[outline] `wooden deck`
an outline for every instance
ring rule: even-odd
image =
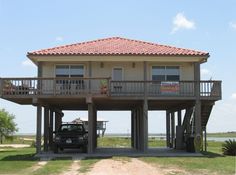
[[[52,99],[61,98],[84,98],[89,96],[96,97],[105,98],[107,97],[117,99],[142,99],[146,95],[148,99],[153,100],[157,99],[160,100],[188,100],[195,99],[196,97],[195,89],[197,84],[200,85],[200,99],[213,100],[215,101],[221,99],[221,81],[180,81],[176,82],[164,81],[113,81],[109,78],[2,78],[0,81],[0,97],[6,99],[15,99],[44,98]]]

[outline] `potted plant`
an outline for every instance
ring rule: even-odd
[[[15,90],[14,86],[11,82],[10,80],[5,80],[4,83],[3,91],[4,91],[6,95],[13,95]]]
[[[101,94],[107,94],[108,86],[107,80],[101,80],[100,85],[100,90]]]

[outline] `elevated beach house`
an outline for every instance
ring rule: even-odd
[[[131,111],[131,145],[134,150],[145,153],[148,149],[148,110],[162,110],[166,111],[166,139],[167,147],[172,147],[178,149],[183,149],[189,144],[188,141],[190,137],[194,138],[195,149],[199,151],[202,147],[203,134],[213,107],[216,101],[221,99],[221,81],[201,81],[200,76],[200,65],[208,61],[209,53],[205,52],[163,45],[117,37],[102,39],[57,47],[37,51],[29,52],[27,56],[38,68],[38,78],[0,78],[0,97],[13,102],[24,105],[32,105],[37,107],[37,130],[36,137],[37,153],[41,153],[41,139],[42,115],[44,118],[44,151],[50,150],[53,144],[53,130],[60,125],[63,114],[62,110],[88,110],[88,153],[96,153],[97,143],[96,130],[97,110],[127,110]]]

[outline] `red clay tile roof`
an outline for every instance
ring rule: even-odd
[[[180,48],[164,45],[136,40],[134,40],[118,37],[113,37],[109,38],[101,39],[85,42],[57,47],[30,52],[28,52],[28,55],[65,55],[142,55],[163,56],[209,56],[209,53],[205,52],[187,49]]]

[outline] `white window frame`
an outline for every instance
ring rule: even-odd
[[[179,69],[179,82],[181,79],[181,66],[179,65],[153,65],[152,64],[151,68],[150,72],[151,71],[150,75],[151,75],[150,79],[153,81],[155,80],[152,79],[153,75],[153,70],[152,72],[153,68],[153,67],[160,66],[161,67],[165,67],[165,71],[166,69],[166,67],[178,67]],[[167,75],[165,73],[165,80],[163,81],[169,81],[167,80],[166,79]]]
[[[114,79],[114,69],[121,69],[122,71],[122,80],[121,81],[125,80],[124,79],[124,68],[122,67],[113,67],[112,70],[112,80],[117,81],[115,80]]]
[[[85,77],[86,67],[84,64],[55,64],[54,67],[54,75],[56,78],[56,67],[59,66],[69,66],[69,74],[70,72],[71,66],[83,66],[84,71],[83,74],[83,79]],[[71,78],[71,74],[70,73],[68,78]]]

